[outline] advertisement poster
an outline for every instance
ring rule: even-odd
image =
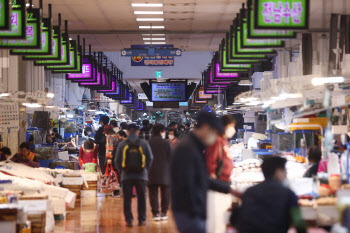
[[[173,66],[174,64],[174,57],[172,56],[145,56],[143,57],[139,56],[137,57],[131,57],[131,66]]]

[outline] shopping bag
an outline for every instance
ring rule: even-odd
[[[85,171],[87,172],[96,173],[96,163],[85,163],[83,166]]]
[[[113,168],[111,164],[107,164],[105,173],[102,178],[101,183],[101,188],[100,192],[103,193],[107,193],[115,191],[113,190],[118,190],[120,189],[120,185],[119,185],[117,173],[113,170]],[[109,170],[110,167],[110,172],[108,172]]]

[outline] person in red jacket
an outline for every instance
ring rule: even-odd
[[[81,167],[81,169],[84,169],[84,164],[87,163],[97,163],[98,146],[90,139],[86,140],[84,143],[81,147],[79,153],[79,163]]]
[[[228,141],[233,137],[236,131],[235,128],[236,122],[234,118],[230,115],[225,115],[220,118],[225,129],[225,133],[218,136],[216,143],[206,149],[206,161],[208,173],[210,177],[214,179],[218,179],[225,182],[230,183],[230,178],[232,171],[234,167],[233,160],[233,156],[230,154]],[[207,232],[212,233],[220,233],[225,231],[225,227],[224,218],[225,213],[232,203],[232,199],[229,195],[210,191],[208,192],[207,227]]]

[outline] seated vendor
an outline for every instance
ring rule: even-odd
[[[26,142],[22,142],[20,146],[20,152],[19,152],[16,154],[14,156],[11,160],[14,162],[19,163],[32,167],[40,167],[40,164],[38,159],[35,154],[35,153],[30,151],[30,144]]]
[[[79,153],[79,163],[81,167],[81,169],[84,169],[84,164],[87,163],[96,163],[97,165],[97,158],[98,148],[96,144],[90,139],[84,142],[84,143],[81,147]]]
[[[11,150],[7,147],[3,147],[1,148],[0,149],[0,161],[6,161],[11,155]]]
[[[322,155],[321,150],[319,146],[311,146],[308,151],[308,158],[310,165],[309,169],[305,172],[304,177],[306,177],[310,178],[317,175],[319,164],[319,163],[321,160]]]

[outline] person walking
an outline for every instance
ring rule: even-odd
[[[170,167],[172,147],[168,141],[164,139],[165,137],[165,126],[161,124],[155,124],[152,129],[152,136],[149,142],[154,158],[151,166],[149,172],[149,183],[148,181],[150,204],[152,209],[153,219],[155,221],[164,220],[168,220],[167,212],[169,207],[170,201]],[[161,193],[161,213],[159,206],[159,188]]]
[[[102,173],[103,174],[104,174],[106,167],[106,160],[105,162],[106,154],[106,136],[103,134],[104,128],[109,122],[109,117],[104,115],[103,114],[100,118],[100,122],[101,126],[96,132],[95,137],[95,142],[98,146],[99,151],[98,152],[100,169]]]
[[[142,122],[142,126],[143,126],[140,131],[139,138],[147,141],[151,138],[151,130],[149,120],[143,120]]]
[[[148,179],[148,171],[151,165],[153,158],[153,154],[147,141],[138,138],[139,131],[138,128],[135,124],[130,124],[128,127],[128,139],[120,143],[117,150],[116,163],[118,168],[121,172],[121,179],[123,191],[124,203],[124,214],[127,225],[127,227],[133,227],[133,215],[131,209],[131,203],[133,187],[135,186],[137,194],[138,204],[138,216],[139,226],[144,226],[146,218],[146,186]]]
[[[116,153],[119,142],[118,136],[117,133],[115,133],[113,125],[105,125],[103,134],[107,135],[106,136],[106,164],[111,164],[114,171],[116,171],[118,176],[118,182],[120,180],[117,167],[115,165],[113,162],[115,158]],[[114,190],[112,196],[116,197],[120,197],[120,190]]]
[[[218,179],[223,181],[230,185],[231,181],[230,177],[234,166],[233,161],[233,157],[229,151],[229,147],[228,140],[234,136],[235,132],[235,128],[236,122],[234,118],[230,115],[225,115],[220,118],[221,122],[224,127],[224,133],[220,134],[217,138],[216,143],[208,147],[207,147],[205,155],[208,173],[213,179]],[[227,210],[231,207],[232,203],[232,199],[225,194],[219,193],[220,192],[208,191],[207,214],[207,233],[220,233],[224,232],[226,228],[225,221],[224,217]]]
[[[176,130],[174,129],[169,129],[168,132],[168,139],[172,146],[175,147],[178,143],[179,141],[176,135]]]
[[[230,193],[239,196],[239,193],[231,189],[227,182],[224,182],[210,178],[208,174],[204,157],[203,152],[207,146],[213,145],[216,141],[218,135],[223,133],[224,129],[220,121],[216,118],[215,114],[207,112],[200,112],[197,116],[197,123],[194,130],[178,144],[174,151],[171,166],[171,192],[172,208],[176,224],[181,233],[206,233],[207,192],[210,189],[225,193]]]
[[[287,172],[285,167],[287,160],[281,157],[274,156],[272,157],[265,158],[261,166],[265,179],[265,181],[248,189],[242,196],[242,204],[238,212],[237,230],[241,233],[287,233],[292,222],[298,233],[307,233],[298,203],[298,199],[294,192],[292,191],[284,184],[287,179]]]

